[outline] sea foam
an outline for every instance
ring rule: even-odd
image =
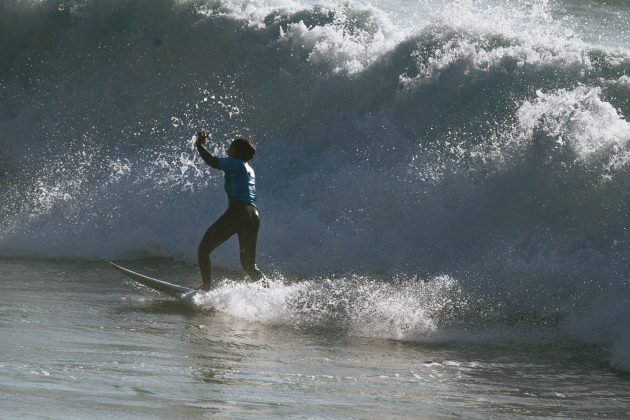
[[[562,336],[604,347],[611,363],[626,369],[628,330],[616,321],[624,312],[608,311],[630,295],[628,287],[630,236],[627,226],[629,95],[630,52],[611,41],[593,39],[575,17],[547,2],[466,1],[446,4],[420,3],[401,13],[358,2],[315,6],[292,3],[154,1],[148,14],[146,1],[115,3],[96,1],[9,2],[1,11],[3,59],[0,63],[0,138],[5,149],[0,161],[0,256],[90,259],[166,257],[193,262],[201,234],[225,209],[221,175],[203,164],[191,144],[191,135],[201,127],[210,130],[209,150],[220,155],[234,135],[249,135],[257,145],[256,171],[261,225],[258,262],[263,268],[333,279],[262,292],[262,301],[241,285],[225,286],[212,304],[237,315],[269,322],[294,314],[294,322],[324,324],[285,308],[301,296],[320,305],[327,293],[341,293],[349,301],[333,300],[348,331],[404,339],[440,336],[464,337],[457,331],[521,331],[541,325],[562,329]],[[443,291],[461,304],[443,303],[463,325],[444,323],[432,312]],[[231,241],[212,255],[219,264],[238,268],[236,245]],[[414,279],[394,289],[370,281],[399,275]]]

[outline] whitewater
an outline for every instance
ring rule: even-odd
[[[8,291],[0,301],[0,331],[17,341],[0,344],[7,355],[0,391],[14,402],[7,414],[42,415],[24,408],[42,403],[28,372],[44,372],[23,361],[23,349],[33,344],[28,332],[36,324],[52,342],[82,343],[102,326],[109,333],[91,349],[59,351],[55,392],[71,387],[60,373],[80,378],[60,361],[95,353],[108,359],[81,379],[106,408],[117,380],[116,354],[144,373],[149,384],[163,380],[129,359],[122,341],[148,357],[160,353],[184,390],[201,381],[179,357],[176,342],[154,344],[161,338],[185,337],[202,361],[213,357],[194,346],[217,340],[213,325],[237,342],[220,342],[218,353],[238,348],[240,358],[273,348],[286,360],[294,357],[287,347],[276,348],[278,338],[292,344],[301,369],[288,375],[304,388],[313,360],[333,355],[335,369],[351,368],[335,358],[346,350],[378,371],[377,353],[394,354],[391,365],[407,366],[399,372],[360,373],[361,365],[352,363],[357,411],[334,404],[345,376],[327,372],[312,384],[332,391],[316,397],[337,407],[323,416],[355,418],[382,415],[492,416],[529,415],[583,417],[596,415],[627,416],[630,397],[630,256],[630,5],[625,2],[529,0],[377,1],[105,0],[5,0],[0,7],[0,277]],[[187,286],[197,285],[196,248],[206,228],[226,209],[222,175],[203,164],[192,145],[198,129],[209,130],[208,150],[222,156],[233,137],[248,136],[257,145],[256,168],[261,226],[257,264],[272,277],[272,288],[263,291],[240,274],[235,242],[229,242],[212,253],[219,270],[219,286],[187,306],[128,287],[102,261],[113,260]],[[499,410],[500,402],[467,406],[466,392],[442,395],[438,406],[429,381],[417,396],[409,386],[437,366],[456,372],[439,384],[473,385],[479,367],[482,395],[498,374],[505,388],[519,387],[519,370],[540,379],[541,366],[550,367],[549,407],[537,397],[502,393],[509,409]],[[290,401],[311,401],[295,389],[284,395],[286,371],[260,365],[253,377],[229,376],[263,400],[253,383],[270,384],[278,411],[260,411],[259,416],[300,415]],[[382,386],[393,394],[381,412],[367,410],[369,396]],[[143,392],[144,417],[183,417],[183,405],[161,414]],[[576,392],[574,401],[558,389],[571,381],[586,387],[589,374],[601,389]],[[214,407],[220,415],[249,417],[253,412],[230,411],[229,397],[219,408],[206,400],[195,413]],[[124,339],[105,322],[81,320],[86,309],[122,326]],[[74,308],[58,327],[44,314],[66,305]],[[602,389],[612,389],[610,412],[600,412]],[[422,373],[413,366],[413,352],[426,352]],[[578,396],[587,400],[583,412],[570,407]],[[144,383],[147,389],[162,397],[170,391]],[[307,340],[328,356],[308,352]],[[46,356],[29,352],[33,366]],[[135,343],[132,331],[141,331],[142,344]],[[136,402],[126,388],[127,408]],[[502,363],[482,359],[489,353]],[[38,323],[21,322],[32,314]],[[112,377],[95,374],[103,367]],[[63,286],[74,292],[64,298]]]

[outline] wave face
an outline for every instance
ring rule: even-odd
[[[256,168],[262,221],[259,264],[282,272],[323,273],[400,274],[456,283],[446,291],[469,303],[466,315],[477,328],[529,321],[554,324],[566,338],[604,346],[613,365],[630,369],[628,315],[630,260],[629,204],[630,200],[630,52],[613,29],[603,41],[594,35],[607,24],[572,3],[466,1],[389,5],[389,10],[356,3],[319,5],[240,3],[233,1],[46,1],[8,0],[0,8],[0,139],[4,147],[0,162],[0,256],[88,259],[121,259],[160,256],[193,261],[197,243],[207,226],[226,208],[221,175],[204,166],[193,150],[191,134],[200,127],[211,130],[211,149],[219,154],[236,134],[250,136],[258,146]],[[222,247],[215,254],[221,263],[238,266],[233,247]]]

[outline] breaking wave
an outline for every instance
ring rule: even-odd
[[[423,287],[432,278],[446,301],[468,302],[451,306],[456,318],[483,330],[501,322],[516,327],[522,319],[553,326],[566,337],[604,347],[613,365],[630,369],[627,347],[630,331],[622,320],[628,316],[630,235],[628,228],[630,137],[630,52],[614,43],[594,43],[580,33],[573,18],[562,19],[562,5],[545,2],[459,2],[437,6],[425,2],[401,14],[358,3],[316,5],[240,3],[227,1],[9,1],[0,8],[0,139],[5,149],[0,161],[0,256],[90,259],[127,259],[158,256],[192,261],[200,235],[225,207],[220,175],[203,166],[192,148],[191,134],[200,127],[211,130],[211,148],[219,154],[234,135],[249,135],[258,146],[257,173],[262,220],[259,265],[281,271],[334,277],[335,290],[327,290],[328,280],[304,293],[300,284],[282,293],[301,293],[306,306],[313,295],[339,291],[359,298],[335,307],[346,315],[347,328],[363,335],[385,326],[353,323],[363,302],[371,302],[372,320],[393,319],[394,328],[377,334],[398,339],[447,329],[431,315],[428,302],[439,298]],[[368,280],[377,274],[412,279],[393,291]],[[230,267],[238,264],[230,246],[217,249],[217,260]],[[388,299],[396,299],[413,312],[400,313]],[[475,318],[480,309],[493,316]]]

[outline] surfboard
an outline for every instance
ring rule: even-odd
[[[111,265],[127,277],[134,281],[157,291],[165,293],[172,296],[180,297],[191,294],[197,291],[194,289],[171,283],[150,277],[133,271],[118,265],[112,262],[109,262]]]

